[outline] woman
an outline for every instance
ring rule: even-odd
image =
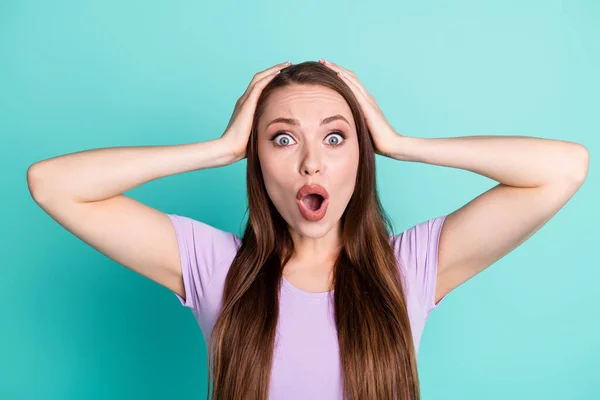
[[[29,167],[27,178],[33,199],[50,215],[72,233],[112,259],[172,290],[184,306],[192,308],[209,346],[209,381],[213,383],[212,399],[420,399],[416,355],[426,318],[448,293],[517,247],[548,221],[581,186],[587,174],[588,151],[577,143],[526,137],[472,137],[421,139],[400,135],[389,125],[373,98],[352,72],[324,60],[294,65],[283,63],[256,74],[238,102],[224,134],[219,139],[187,145],[96,149],[43,160]],[[378,199],[375,177],[375,153],[403,161],[415,161],[468,170],[498,181],[498,185],[447,216],[434,217],[395,236]],[[121,193],[154,179],[183,172],[231,164],[247,157],[248,222],[242,238],[190,218],[157,211]]]

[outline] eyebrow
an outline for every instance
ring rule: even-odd
[[[266,128],[275,123],[280,122],[292,125],[299,126],[300,124],[299,120],[291,118],[285,118],[281,117],[275,119],[268,124],[267,124]],[[349,126],[350,124],[345,117],[339,114],[338,114],[323,119],[320,123],[320,126],[327,124],[336,120],[341,120],[345,121]]]

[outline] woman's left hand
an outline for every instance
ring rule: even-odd
[[[357,99],[362,109],[375,146],[375,152],[380,155],[389,156],[389,152],[395,139],[400,136],[391,126],[379,108],[373,96],[368,93],[354,73],[326,60],[320,59],[319,62],[337,72],[340,77],[346,82],[353,92]]]

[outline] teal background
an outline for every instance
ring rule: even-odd
[[[26,183],[26,167],[38,160],[90,148],[187,143],[218,138],[224,131],[236,101],[256,72],[288,59],[295,63],[325,57],[354,71],[373,95],[396,130],[410,137],[448,137],[489,134],[538,136],[584,143],[592,155],[587,183],[553,219],[523,245],[451,293],[431,315],[421,342],[419,362],[423,399],[600,399],[600,341],[597,299],[600,270],[597,256],[599,187],[595,159],[599,149],[600,1],[505,1],[359,2],[305,1],[203,2],[181,1],[1,1],[0,6],[0,162],[3,170],[0,290],[0,399],[127,399],[204,398],[206,389],[206,348],[196,321],[171,292],[119,265],[89,247],[50,218],[31,200]],[[450,213],[495,184],[492,180],[466,171],[416,163],[406,163],[377,156],[380,196],[398,231],[435,216]],[[241,235],[246,204],[245,160],[226,167],[180,174],[148,183],[127,193],[160,210],[192,217]]]

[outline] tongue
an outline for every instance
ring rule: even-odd
[[[319,209],[323,201],[323,199],[320,195],[314,194],[309,194],[302,199],[303,202],[310,210],[315,211]]]

